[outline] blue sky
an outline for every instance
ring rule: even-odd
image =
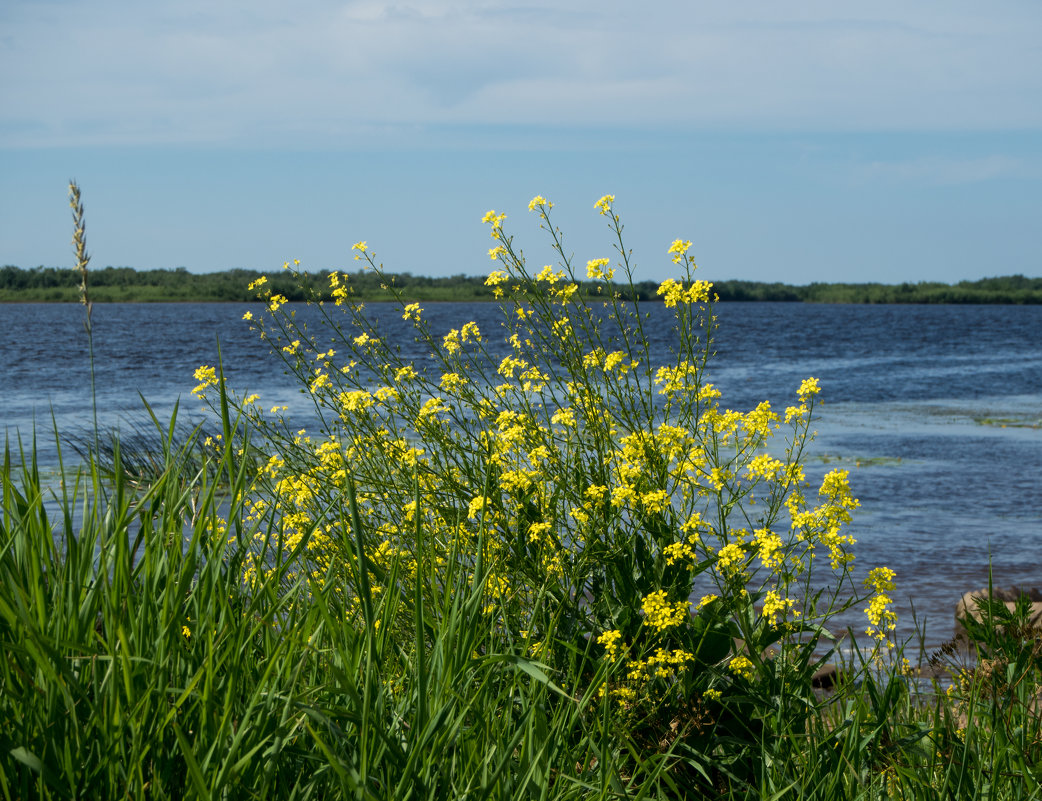
[[[1035,0],[879,2],[622,2],[618,0],[426,0],[420,2],[220,0],[141,3],[124,0],[6,0],[0,8],[0,265],[71,265],[66,183],[73,176],[82,185],[93,264],[208,271],[239,267],[274,269],[294,257],[309,269],[352,268],[350,244],[366,239],[389,270],[434,275],[487,273],[490,241],[480,218],[490,207],[508,213],[506,225],[537,268],[551,257],[527,201],[545,194],[578,262],[611,254],[611,239],[592,203],[603,194],[615,193],[639,279],[660,280],[673,272],[666,250],[673,238],[690,239],[704,278],[782,281],[952,281],[1015,273],[1042,276],[1042,5]]]

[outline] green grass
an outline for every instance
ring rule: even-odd
[[[816,703],[800,729],[776,708],[783,698],[750,697],[747,713],[763,723],[758,743],[716,762],[718,740],[734,735],[707,721],[675,720],[671,729],[620,727],[598,692],[609,668],[596,675],[549,670],[490,621],[480,569],[475,576],[423,557],[409,593],[364,596],[359,618],[335,572],[318,578],[298,569],[297,553],[267,555],[272,570],[250,584],[243,580],[247,543],[259,529],[278,538],[278,520],[248,520],[245,503],[253,462],[247,437],[243,455],[230,448],[194,474],[187,473],[172,423],[165,428],[164,469],[147,482],[124,480],[118,447],[109,483],[88,463],[49,503],[32,452],[3,457],[0,563],[0,798],[676,798],[705,796],[783,798],[1026,798],[1040,795],[1042,733],[1036,708],[1042,667],[1035,633],[1016,627],[1016,615],[996,606],[993,624],[972,628],[981,667],[961,677],[953,694],[917,694],[895,665],[855,671],[861,678]],[[345,564],[366,563],[357,514],[337,547]],[[417,527],[418,554],[431,553]]]
[[[253,585],[243,582],[243,547],[257,525],[245,520],[243,504],[249,462],[227,452],[216,466],[225,480],[212,482],[206,469],[189,479],[170,447],[167,468],[146,487],[117,479],[104,485],[95,469],[82,472],[58,499],[60,515],[51,519],[31,453],[3,461],[3,515],[0,530],[0,720],[0,796],[7,798],[354,797],[603,797],[658,778],[666,762],[662,756],[637,764],[602,730],[590,686],[548,677],[537,663],[497,639],[488,626],[483,587],[451,572],[427,577],[444,588],[438,602],[425,608],[420,596],[367,600],[363,625],[356,626],[339,583],[298,575],[292,553]],[[410,640],[391,638],[402,608],[417,622]],[[339,542],[345,561],[357,558],[356,541]]]

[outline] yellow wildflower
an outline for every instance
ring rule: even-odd
[[[618,630],[609,630],[600,635],[597,639],[598,644],[602,645],[605,649],[605,654],[610,661],[616,661],[619,655],[622,635]]]
[[[200,382],[191,392],[198,397],[202,398],[206,390],[218,384],[215,367],[203,365],[196,369],[194,373],[194,378]]]
[[[541,521],[530,524],[528,531],[528,539],[529,543],[537,543],[542,541],[544,535],[551,531],[552,524],[547,521]]]
[[[354,391],[343,392],[338,396],[338,400],[343,410],[350,412],[356,412],[365,410],[372,406],[375,402],[371,393],[365,390],[352,390]]]
[[[556,410],[551,418],[551,423],[557,425],[568,427],[571,427],[575,425],[575,418],[573,410],[568,407]]]
[[[820,386],[817,378],[810,377],[804,380],[797,391],[797,394],[801,401],[805,401],[809,395],[816,395],[820,393]]]
[[[699,602],[695,607],[695,611],[698,611],[713,601],[718,599],[720,597],[715,594],[709,594],[702,597]]]
[[[610,280],[614,277],[615,271],[614,269],[607,271],[603,269],[611,262],[607,257],[589,260],[586,267],[587,271],[587,277],[592,280]]]
[[[381,403],[386,403],[390,400],[398,400],[398,391],[393,388],[385,386],[382,386],[376,390],[375,395],[376,399]]]
[[[669,508],[670,502],[668,494],[663,490],[654,490],[643,493],[640,497],[640,501],[647,513],[659,513]]]
[[[311,393],[315,393],[322,389],[330,386],[331,382],[328,374],[316,371],[315,378],[310,382],[309,389]]]
[[[744,550],[740,544],[736,543],[730,543],[721,548],[717,555],[718,559],[717,564],[718,569],[727,576],[737,576],[743,571],[745,562],[746,555]]]
[[[645,623],[653,628],[658,632],[680,625],[688,616],[691,602],[683,601],[672,603],[667,600],[667,593],[664,589],[649,594],[643,599],[641,608],[645,616]]]
[[[776,590],[769,590],[766,594],[763,605],[762,614],[772,627],[777,625],[779,615],[784,616],[791,612],[795,603],[794,599],[788,598],[781,598]]]
[[[468,518],[472,520],[477,519],[488,506],[488,498],[484,496],[476,496],[470,501],[468,509]]]
[[[740,655],[733,658],[728,665],[729,670],[737,676],[748,680],[752,679],[754,666],[752,662],[744,655]]]
[[[690,544],[684,541],[667,545],[663,549],[663,555],[667,565],[672,565],[679,561],[688,561],[694,559],[695,553]]]
[[[675,239],[668,250],[668,252],[672,257],[672,261],[675,263],[680,263],[692,245],[691,241],[686,241],[679,239]]]
[[[890,608],[893,602],[888,593],[896,589],[893,579],[896,574],[892,569],[885,567],[879,567],[870,571],[864,583],[876,592],[865,611],[870,623],[865,633],[881,642],[887,639],[887,632],[892,631],[896,628],[897,614]]]
[[[537,281],[543,281],[552,285],[561,280],[564,276],[564,271],[559,271],[555,272],[550,265],[545,265],[536,278]]]
[[[502,228],[502,223],[506,218],[507,214],[497,214],[494,210],[490,210],[483,216],[482,221],[483,223],[490,224],[493,228],[493,238],[499,238],[495,235],[495,231]]]
[[[657,294],[663,296],[666,307],[674,307],[681,303],[690,304],[709,301],[709,291],[712,287],[711,282],[701,281],[695,281],[687,289],[680,283],[673,279],[666,279],[657,290]]]
[[[441,388],[448,392],[453,392],[459,389],[462,385],[466,383],[464,379],[457,373],[450,372],[442,375],[439,383]]]
[[[746,467],[746,470],[750,478],[754,480],[759,477],[769,479],[776,479],[780,474],[784,472],[785,466],[781,461],[773,458],[767,454],[760,454],[752,459]]]
[[[448,408],[442,398],[438,397],[433,397],[426,400],[421,407],[417,415],[417,424],[421,424],[436,417],[436,415],[447,412]]]

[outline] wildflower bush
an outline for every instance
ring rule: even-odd
[[[695,773],[710,781],[722,772],[748,772],[750,749],[761,747],[766,729],[801,728],[814,707],[811,676],[830,652],[830,620],[862,598],[850,579],[852,538],[844,531],[857,505],[844,470],[831,470],[818,487],[808,487],[803,462],[820,385],[811,377],[795,388],[792,406],[776,412],[767,401],[746,412],[729,409],[707,376],[713,353],[712,284],[695,278],[690,241],[676,240],[667,249],[679,278],[664,281],[657,292],[672,313],[672,361],[654,364],[640,306],[622,298],[634,275],[612,195],[594,204],[611,234],[613,255],[588,259],[581,274],[551,219],[552,203],[538,195],[530,204],[559,261],[533,270],[496,211],[487,212],[495,270],[487,277],[503,309],[502,331],[483,331],[472,321],[448,330],[433,330],[419,304],[406,302],[391,283],[385,287],[427,358],[406,359],[353,298],[346,274],[328,274],[335,303],[318,303],[324,330],[309,329],[262,280],[252,285],[267,302],[267,315],[246,314],[308,392],[321,422],[317,432],[294,431],[274,408],[268,414],[251,398],[237,405],[252,429],[262,434],[270,452],[253,489],[252,518],[277,525],[261,527],[246,580],[283,568],[285,553],[294,552],[301,572],[334,578],[356,627],[374,624],[373,603],[394,605],[392,638],[423,634],[403,600],[418,592],[429,605],[445,594],[447,574],[481,588],[481,612],[496,650],[529,656],[551,676],[570,676],[597,693],[596,713],[653,748],[668,748]],[[890,608],[893,572],[879,567],[870,574],[869,635],[885,644],[896,620]],[[380,275],[383,269],[367,242],[358,242],[355,257]],[[201,397],[220,384],[213,366],[197,370]],[[508,354],[493,356],[492,337],[504,337]],[[345,561],[343,541],[359,542]],[[287,264],[304,286],[310,278]]]

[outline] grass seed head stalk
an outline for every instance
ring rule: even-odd
[[[86,245],[85,218],[80,189],[75,180],[70,180],[68,190],[74,225],[74,232],[72,241],[80,278],[79,290],[81,303],[85,308],[84,325],[88,340],[88,349],[90,364],[91,398],[92,403],[94,438],[94,450],[98,452],[99,428],[98,424],[94,350],[93,345],[92,304],[88,289],[88,266],[90,259]]]

